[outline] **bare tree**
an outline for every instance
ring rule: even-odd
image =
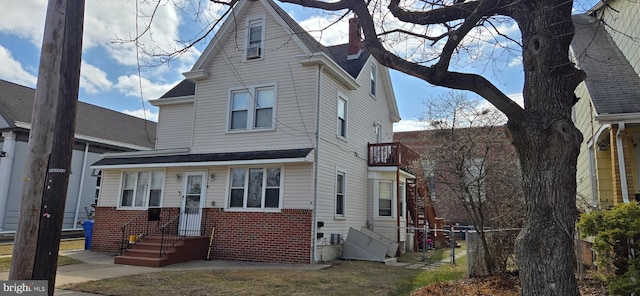
[[[445,0],[407,1],[395,0],[380,1],[340,0],[328,2],[317,0],[280,0],[284,2],[345,14],[352,12],[358,17],[364,34],[364,43],[367,49],[381,64],[421,79],[433,85],[475,92],[507,116],[507,126],[520,160],[525,200],[525,215],[524,226],[516,242],[516,253],[523,295],[580,295],[573,271],[573,240],[576,215],[576,170],[579,147],[583,137],[571,120],[571,110],[577,100],[573,92],[586,75],[569,61],[569,47],[574,31],[571,15],[574,1],[554,0],[521,1],[505,0]],[[518,105],[484,76],[470,72],[464,73],[452,67],[462,53],[476,56],[487,36],[493,39],[495,48],[502,47],[508,51],[520,55],[525,78],[523,87],[524,107]],[[521,38],[511,37],[497,29],[505,22],[516,23]],[[214,3],[229,5],[230,11],[237,0],[210,0]],[[412,44],[404,51],[397,49],[399,43]]]
[[[491,244],[488,235],[495,241],[508,242],[509,232],[491,233],[486,232],[487,227],[503,228],[518,228],[522,226],[523,208],[520,171],[514,149],[506,138],[504,126],[504,117],[499,111],[482,104],[482,100],[469,98],[463,91],[451,91],[428,101],[426,121],[435,129],[423,132],[425,143],[430,143],[423,156],[427,169],[435,182],[436,207],[445,220],[461,219],[460,212],[466,217],[462,218],[473,226],[479,236],[486,274],[493,274],[504,272],[514,249],[498,244]]]

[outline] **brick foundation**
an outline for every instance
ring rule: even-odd
[[[226,212],[221,209],[205,208],[203,212],[202,229],[203,235],[210,236],[212,226],[216,226],[213,243],[212,258],[219,259],[264,262],[291,263],[311,263],[312,210],[291,210],[285,209],[278,213],[252,212]],[[120,227],[143,211],[117,210],[111,207],[97,207],[93,236],[92,249],[98,251],[117,252],[122,233]],[[163,213],[168,210],[177,215],[179,209],[175,208],[168,209],[164,208]]]

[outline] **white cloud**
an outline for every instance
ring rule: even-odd
[[[522,64],[522,56],[517,56],[513,58],[511,58],[513,59],[509,62],[508,67],[521,66]]]
[[[426,122],[420,121],[415,119],[411,119],[409,120],[402,120],[399,122],[393,124],[393,131],[396,132],[408,131],[423,130],[427,129],[428,127]]]
[[[37,81],[37,77],[31,74],[25,70],[20,63],[13,58],[11,52],[4,47],[0,46],[0,65],[2,65],[0,68],[0,78],[5,80],[14,82],[15,83],[32,87],[35,87]]]
[[[47,2],[40,0],[22,0],[20,1],[3,1],[2,6],[2,10],[0,20],[0,32],[16,35],[20,37],[29,39],[33,43],[40,47],[43,32],[45,17]]]
[[[122,113],[123,113],[134,116],[140,118],[156,122],[158,121],[158,114],[157,110],[153,111],[149,109],[143,110],[144,109],[139,109],[137,110],[132,110],[134,111],[128,110],[123,110]]]
[[[143,94],[145,100],[150,100],[157,99],[178,83],[179,82],[173,82],[165,84],[159,83],[155,83],[145,78],[139,79],[137,75],[129,75],[127,76],[120,76],[115,86],[116,89],[127,96],[140,97],[140,87],[142,87]]]
[[[80,87],[84,89],[88,94],[97,94],[105,91],[109,91],[113,84],[113,83],[108,80],[106,72],[98,68],[83,61],[81,67]]]
[[[326,46],[348,43],[348,19],[345,18],[334,24],[334,23],[338,18],[337,16],[327,15],[322,16],[314,16],[298,22],[302,28],[306,30],[317,40]]]

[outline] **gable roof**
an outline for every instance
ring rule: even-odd
[[[595,18],[586,14],[579,14],[572,17],[575,28],[575,34],[571,44],[572,53],[578,67],[587,73],[585,83],[595,109],[598,115],[609,114],[635,113],[640,112],[640,78],[631,65],[616,45],[601,23]]]
[[[155,145],[156,123],[115,111],[78,101],[76,119],[76,138],[83,136],[92,141],[105,143],[109,142],[109,145],[116,145],[133,149],[153,148]],[[35,97],[35,89],[2,80],[0,80],[0,114],[9,125],[5,130],[25,128],[30,128]]]

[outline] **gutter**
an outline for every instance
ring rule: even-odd
[[[620,178],[623,203],[629,203],[628,185],[627,184],[626,168],[624,158],[624,150],[622,138],[625,131],[625,121],[618,121],[618,130],[616,134],[616,143]]]

